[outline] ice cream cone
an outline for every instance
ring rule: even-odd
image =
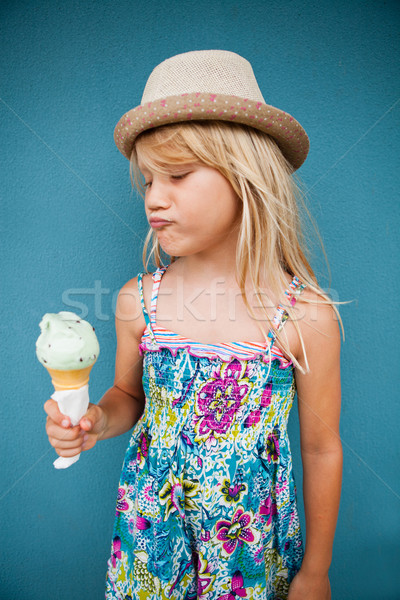
[[[75,389],[81,388],[89,382],[89,375],[94,363],[93,364],[85,368],[77,370],[59,370],[48,368],[46,367],[51,377],[53,385],[56,391]]]

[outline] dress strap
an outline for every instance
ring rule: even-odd
[[[151,321],[147,310],[145,305],[143,291],[143,283],[142,281],[144,273],[142,272],[138,274],[138,288],[140,299],[143,314],[149,334],[153,343],[156,343],[155,337],[151,325]],[[154,274],[153,277],[154,280]],[[154,288],[154,283],[153,286]]]
[[[142,281],[144,273],[142,272],[138,274],[138,288],[140,299],[143,315],[147,326],[150,326],[150,321],[148,313],[144,302],[143,287],[143,283]]]
[[[150,315],[150,321],[153,326],[156,322],[156,315],[158,295],[161,279],[167,267],[161,267],[156,270],[153,274],[153,284],[151,300]]]
[[[271,341],[271,345],[273,345],[277,335],[282,329],[289,316],[288,312],[283,304],[279,304],[273,319],[273,324],[268,333],[268,337]],[[298,298],[302,291],[305,289],[306,285],[301,282],[297,276],[294,276],[289,286],[284,293],[292,307],[295,305]]]

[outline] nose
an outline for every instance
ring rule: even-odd
[[[146,191],[145,200],[146,208],[151,211],[155,211],[159,209],[167,209],[170,205],[170,199],[167,182],[165,182],[161,179],[157,177],[154,177],[151,183],[151,186],[148,187]]]

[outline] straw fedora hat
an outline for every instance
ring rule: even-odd
[[[131,155],[135,139],[143,132],[152,128],[172,123],[205,120],[218,120],[247,125],[264,132],[275,139],[283,154],[296,171],[306,159],[309,148],[309,141],[306,133],[300,124],[289,114],[266,103],[259,88],[250,63],[236,53],[219,50],[205,50],[188,52],[174,56],[162,62],[152,71],[145,87],[140,105],[128,111],[119,121],[114,132],[114,140],[121,153],[129,159]]]

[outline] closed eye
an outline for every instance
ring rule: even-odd
[[[187,173],[174,174],[170,174],[169,176],[172,181],[179,181],[183,179],[189,175],[191,173],[189,172],[185,172]],[[143,186],[145,190],[151,187],[152,183],[152,182],[150,179],[149,181],[145,181],[143,182]]]
[[[172,180],[180,180],[184,179],[188,174],[189,176],[189,172],[181,174],[171,174],[171,176],[170,176]]]

